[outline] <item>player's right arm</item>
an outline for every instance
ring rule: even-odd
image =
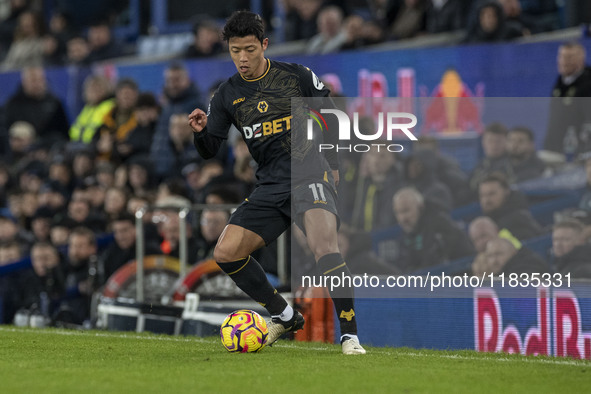
[[[230,123],[222,108],[219,105],[219,100],[217,100],[217,94],[213,97],[207,114],[202,110],[198,108],[193,111],[189,116],[189,124],[192,128],[194,133],[194,145],[201,156],[205,159],[213,158],[217,153],[221,145],[226,138]],[[206,126],[210,123],[210,127]]]

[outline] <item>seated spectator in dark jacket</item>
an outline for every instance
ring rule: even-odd
[[[91,63],[93,62],[97,62],[122,56],[125,54],[123,46],[114,39],[111,28],[108,22],[104,21],[98,21],[89,27],[88,32],[88,40],[90,51],[87,61]]]
[[[214,20],[206,19],[197,22],[193,27],[194,42],[185,50],[184,57],[187,58],[197,58],[214,56],[223,52],[224,50],[219,27]]]
[[[473,254],[474,250],[467,236],[451,219],[448,214],[442,212],[426,204],[422,195],[415,188],[403,188],[394,195],[393,206],[397,220],[404,233],[400,242],[400,255],[395,264],[402,273],[407,273],[422,269],[455,259]]]
[[[472,190],[477,190],[480,183],[485,177],[494,172],[499,172],[505,175],[508,179],[509,183],[513,184],[512,171],[511,166],[507,152],[507,139],[508,131],[506,127],[499,123],[493,123],[486,126],[481,138],[484,157],[477,165],[472,172],[470,179],[470,186]]]
[[[500,4],[496,1],[490,1],[482,4],[477,10],[477,22],[473,25],[473,29],[468,32],[464,42],[479,43],[487,43],[504,41],[523,36],[523,31],[513,23],[507,23],[505,19],[505,14]]]
[[[33,125],[37,136],[40,140],[48,145],[58,142],[66,142],[68,138],[69,123],[62,102],[49,90],[45,73],[42,67],[27,67],[22,70],[21,75],[21,85],[17,92],[8,99],[5,109],[5,119],[7,127],[18,121],[25,121]]]
[[[431,6],[427,11],[426,26],[428,32],[433,34],[458,30],[463,28],[465,24],[464,22],[465,18],[461,0],[431,0]]]
[[[152,159],[156,166],[155,170],[158,176],[164,176],[169,175],[174,164],[175,159],[170,142],[169,128],[171,115],[182,113],[190,113],[195,108],[203,108],[201,102],[200,93],[197,85],[193,83],[186,67],[180,63],[173,63],[167,67],[164,73],[164,89],[163,94],[165,101],[162,107],[162,111],[158,121],[152,142],[150,152]]]
[[[485,261],[486,265],[482,268],[484,274],[492,273],[497,274],[503,273],[508,274],[515,273],[519,274],[524,273],[532,274],[533,273],[546,273],[551,272],[549,265],[538,255],[526,247],[516,248],[509,240],[501,238],[497,238],[487,242],[485,253]],[[475,271],[473,274],[477,274]]]
[[[570,273],[572,279],[577,278],[591,278],[591,244],[586,243],[583,236],[584,225],[576,219],[564,219],[554,225],[552,235],[552,246],[554,259],[553,261],[556,271],[565,274]]]
[[[543,161],[537,157],[533,132],[528,127],[514,127],[509,132],[507,142],[507,148],[513,175],[516,182],[532,179],[542,176],[545,169],[545,165]]]
[[[36,308],[42,309],[47,308],[47,310],[41,310],[42,313],[47,313],[47,317],[51,317],[58,307],[61,299],[64,295],[65,289],[65,277],[63,264],[57,248],[50,243],[46,242],[36,242],[31,249],[31,259],[33,270],[25,272],[22,277],[23,280],[21,284],[23,293],[22,300],[22,307],[29,309]],[[44,293],[49,304],[46,306],[41,303],[42,293]]]
[[[557,56],[557,67],[558,75],[551,93],[553,98],[550,103],[546,134],[543,145],[542,158],[550,162],[564,162],[566,154],[576,154],[583,144],[577,133],[588,120],[588,101],[580,98],[591,97],[591,67],[586,65],[586,49],[581,43],[573,41],[560,45]],[[575,140],[571,142],[566,138],[568,129],[573,130]]]
[[[443,184],[438,178],[436,173],[437,157],[430,152],[425,150],[420,150],[409,155],[404,166],[406,184],[415,188],[422,194],[427,202],[439,207],[444,211],[448,212],[452,209],[454,204],[452,195],[447,185]]]
[[[135,217],[131,214],[125,212],[114,218],[110,223],[110,227],[113,232],[114,237],[114,241],[104,250],[99,259],[99,274],[100,276],[98,281],[100,285],[104,284],[114,272],[127,263],[136,259],[136,236]],[[146,256],[160,254],[159,246],[148,239],[144,247],[144,253]]]
[[[505,178],[502,174],[494,173],[482,180],[479,187],[479,198],[480,204],[483,214],[493,219],[500,229],[505,228],[511,232],[517,239],[522,240],[541,235],[542,231],[542,227],[533,217],[528,209],[527,201],[524,195],[520,192],[511,190]]]
[[[65,279],[66,295],[61,305],[56,317],[57,320],[64,323],[80,325],[86,320],[90,318],[90,305],[92,293],[98,288],[97,257],[97,246],[95,234],[90,229],[83,227],[76,227],[71,231],[68,241],[68,249],[67,262],[65,266],[66,280]]]
[[[426,17],[426,12],[428,5],[428,1],[424,0],[404,0],[395,17],[393,22],[388,28],[388,33],[391,38],[396,39],[404,39],[413,37],[425,31]]]
[[[413,147],[413,151],[428,151],[435,159],[435,169],[438,179],[448,187],[452,195],[455,206],[460,206],[470,201],[469,178],[467,174],[461,168],[456,158],[445,154],[440,151],[438,140],[429,136],[423,136]]]

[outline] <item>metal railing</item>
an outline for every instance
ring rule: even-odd
[[[237,208],[237,205],[229,204],[197,204],[185,207],[171,206],[152,206],[138,209],[135,213],[136,239],[136,302],[144,302],[144,270],[145,248],[144,217],[148,212],[161,211],[176,211],[179,218],[179,279],[183,279],[187,274],[188,261],[190,257],[188,255],[187,220],[191,212],[196,212],[200,213],[205,210],[222,210],[231,213]],[[281,284],[286,284],[289,278],[287,270],[286,233],[282,233],[277,240],[277,275]]]

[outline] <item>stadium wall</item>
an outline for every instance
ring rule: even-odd
[[[568,289],[541,288],[537,290],[527,289],[518,289],[523,296],[515,299],[516,289],[496,289],[489,288],[475,289],[471,298],[357,299],[356,304],[360,338],[363,342],[376,346],[404,347],[449,350],[471,349],[479,351],[547,355],[591,359],[591,300],[581,284],[574,284]],[[336,331],[335,342],[341,334]]]

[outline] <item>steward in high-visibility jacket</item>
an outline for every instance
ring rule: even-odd
[[[106,116],[115,107],[115,100],[112,98],[103,101],[95,105],[86,104],[71,127],[69,133],[70,141],[81,142],[87,144],[92,143],[96,133],[100,127],[104,122]]]

